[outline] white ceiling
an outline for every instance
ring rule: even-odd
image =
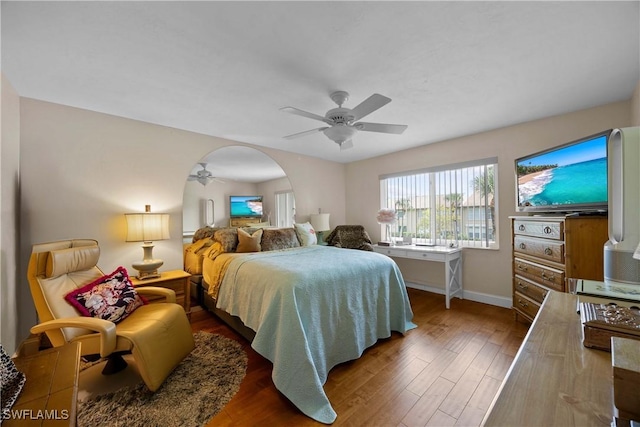
[[[340,162],[350,162],[413,147],[630,98],[640,76],[640,2],[206,2],[1,2],[2,70],[20,95]],[[278,111],[281,107],[292,106],[321,115],[335,106],[328,95],[335,90],[347,90],[352,96],[343,106],[352,108],[375,92],[390,97],[392,102],[366,117],[366,121],[409,125],[402,136],[359,131],[354,140],[354,148],[342,151],[321,133],[286,141],[282,136],[319,127],[320,122]]]

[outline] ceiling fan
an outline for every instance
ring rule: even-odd
[[[187,181],[197,181],[204,186],[205,186],[215,181],[221,183],[225,183],[225,181],[219,178],[214,177],[210,171],[206,169],[208,163],[198,163],[203,169],[198,171],[194,174],[189,175]]]
[[[402,134],[408,125],[387,124],[364,122],[357,121],[391,102],[391,98],[375,93],[352,109],[341,107],[348,100],[349,94],[344,91],[331,92],[330,98],[339,106],[330,110],[323,116],[312,113],[292,107],[284,107],[279,110],[320,121],[330,125],[286,136],[285,139],[291,139],[319,132],[323,132],[327,137],[339,145],[341,150],[353,147],[352,137],[359,131],[364,131],[397,134]]]

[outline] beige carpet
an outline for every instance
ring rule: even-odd
[[[247,356],[240,344],[233,340],[217,335],[205,332],[198,332],[193,335],[197,346],[193,351],[174,371],[156,393],[151,393],[141,381],[136,384],[124,387],[116,391],[96,396],[90,396],[83,401],[79,397],[78,408],[78,425],[82,427],[102,425],[119,426],[203,426],[227,404],[238,390],[246,372]]]

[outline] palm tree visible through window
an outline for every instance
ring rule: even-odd
[[[395,209],[398,219],[392,230],[392,238],[397,241],[410,237],[413,243],[423,243],[441,245],[456,245],[476,247],[496,247],[497,233],[495,217],[497,194],[495,175],[497,166],[497,159],[491,158],[468,163],[395,174],[380,177],[381,208]]]

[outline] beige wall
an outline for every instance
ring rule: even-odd
[[[19,224],[20,142],[20,98],[10,83],[1,74],[1,84],[0,88],[1,96],[0,185],[1,190],[0,199],[1,216],[0,227],[0,330],[0,341],[8,353],[12,354],[17,347],[20,337],[18,333],[17,319],[19,294],[29,294],[18,271],[19,249],[18,229]]]
[[[126,226],[123,213],[143,211],[145,204],[151,204],[152,211],[169,213],[171,240],[156,242],[153,256],[165,260],[162,269],[182,269],[182,204],[186,179],[196,162],[211,151],[226,145],[239,145],[232,141],[26,98],[21,98],[21,197],[22,209],[20,278],[26,274],[26,261],[33,243],[72,238],[93,238],[99,240],[101,248],[100,267],[108,273],[120,265],[130,269],[131,262],[141,259],[140,243],[125,243]],[[261,147],[262,151],[274,159],[285,171],[295,192],[298,216],[302,218],[321,207],[340,223],[345,221],[345,165]],[[33,312],[21,310],[20,315],[24,320],[23,324],[30,326],[36,322]],[[27,329],[22,328],[25,337]]]
[[[515,214],[515,181],[514,162],[515,158],[558,145],[609,128],[629,126],[631,122],[630,113],[631,102],[620,102],[595,108],[522,124],[407,150],[367,160],[347,164],[347,193],[346,204],[349,222],[362,224],[371,232],[373,241],[380,239],[380,227],[376,222],[376,213],[379,208],[379,175],[454,163],[489,157],[498,157],[498,232],[499,250],[464,249],[463,279],[466,297],[480,301],[511,307],[511,258],[509,216]],[[410,260],[397,260],[406,281],[443,289],[443,278],[442,265]]]
[[[631,100],[631,126],[640,126],[640,80],[635,88],[633,96]]]

